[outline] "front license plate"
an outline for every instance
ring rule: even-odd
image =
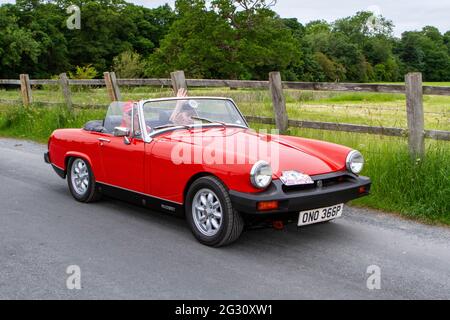
[[[298,226],[308,225],[317,223],[327,221],[338,218],[342,216],[344,204],[340,204],[328,207],[309,210],[300,212],[299,217]]]

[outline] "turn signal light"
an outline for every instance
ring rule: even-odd
[[[278,209],[279,206],[278,201],[266,201],[262,202],[259,202],[257,206],[257,209],[260,211],[267,211],[274,210]]]

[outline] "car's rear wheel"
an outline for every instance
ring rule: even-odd
[[[69,189],[73,197],[78,201],[87,203],[95,201],[100,198],[100,194],[96,187],[95,178],[91,168],[88,163],[88,162],[81,158],[70,158],[68,164],[67,178]]]
[[[241,216],[237,211],[233,209],[228,192],[221,181],[214,177],[207,176],[198,179],[191,185],[187,193],[186,200],[186,217],[192,231],[197,240],[206,245],[217,247],[223,246],[231,243],[237,240],[242,232],[244,226],[244,222]]]

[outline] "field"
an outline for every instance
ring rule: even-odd
[[[410,161],[406,139],[364,134],[326,131],[320,130],[290,128],[289,134],[329,141],[350,146],[361,151],[367,160],[363,174],[371,177],[373,181],[373,191],[371,196],[353,202],[354,205],[374,208],[397,213],[410,218],[432,223],[450,224],[450,142],[426,140],[427,153],[426,158]],[[316,92],[285,90],[288,112],[291,119],[311,120],[406,128],[405,98],[402,94]],[[73,102],[79,106],[72,115],[60,106],[41,106],[39,102],[50,101],[57,104],[63,100],[58,90],[34,90],[33,97],[37,104],[31,108],[26,109],[13,105],[0,104],[0,135],[31,139],[45,143],[52,130],[61,127],[80,127],[88,120],[103,118],[108,102],[108,97],[105,89],[89,89],[73,92]],[[226,88],[220,89],[190,89],[190,95],[226,96],[234,98],[244,115],[273,116],[270,96],[266,90],[231,90]],[[424,96],[425,129],[450,130],[450,97],[432,96]],[[136,88],[122,88],[123,100],[129,100],[172,96],[171,88],[134,87]],[[18,90],[2,90],[0,94],[0,101],[7,99],[21,101]],[[272,127],[255,124],[251,124],[255,129]],[[90,105],[100,105],[93,109]]]
[[[360,124],[378,126],[406,128],[406,108],[405,96],[401,94],[369,93],[347,93],[285,90],[289,119],[295,119]],[[219,88],[217,89],[191,89],[190,94],[195,95],[223,96],[231,97],[238,103],[240,108],[245,115],[273,116],[271,97],[267,90],[250,90],[245,89],[233,90]],[[430,96],[426,95],[424,99],[425,117],[425,128],[430,129],[450,131],[450,96]],[[109,100],[106,89],[80,90],[72,93],[74,104],[89,107],[93,105],[108,106]],[[124,100],[133,100],[171,96],[172,94],[171,87],[159,88],[135,87],[127,89],[122,87],[122,96]],[[59,103],[64,100],[58,90],[33,90],[33,97],[35,102],[48,102]],[[1,90],[0,95],[0,101],[9,100],[20,102],[20,90]]]

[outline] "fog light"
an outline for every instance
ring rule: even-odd
[[[364,186],[359,188],[359,193],[361,194],[366,193],[366,189]]]
[[[258,211],[265,211],[274,210],[278,209],[279,206],[278,201],[266,201],[264,202],[259,202],[257,206]]]

